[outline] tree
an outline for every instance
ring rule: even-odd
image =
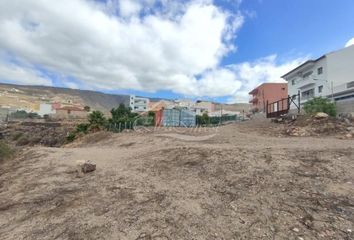
[[[137,115],[136,113],[132,113],[130,107],[125,107],[125,105],[123,104],[121,104],[117,107],[119,108],[114,108],[110,111],[112,115],[112,117],[110,120],[111,123],[117,123],[130,121],[134,121],[134,119]]]
[[[90,112],[91,109],[90,106],[85,106],[84,109],[86,112]]]
[[[203,125],[210,124],[210,118],[207,113],[203,113],[203,114],[202,116],[198,115],[197,118],[197,123]]]
[[[105,118],[103,113],[99,111],[94,111],[88,115],[89,126],[90,130],[91,130],[95,131],[104,129],[106,126],[107,122],[106,118]]]
[[[328,98],[316,97],[308,101],[304,104],[304,109],[307,114],[314,114],[318,112],[322,112],[326,113],[331,116],[336,116],[336,107],[335,103],[331,102]]]

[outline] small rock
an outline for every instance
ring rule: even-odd
[[[96,164],[89,162],[91,161],[79,160],[81,161],[77,161],[77,168],[78,176],[81,176],[86,173],[91,172],[96,170]]]
[[[295,232],[299,232],[299,230],[300,229],[296,228],[291,229]]]
[[[350,233],[353,231],[351,229],[347,229],[347,232]]]
[[[354,127],[348,127],[345,129],[349,132],[350,132],[354,131]]]
[[[317,119],[322,119],[330,117],[329,116],[329,115],[323,112],[319,112],[317,113],[316,113],[314,117]]]
[[[353,135],[349,133],[344,136],[347,138],[352,138],[353,136]]]

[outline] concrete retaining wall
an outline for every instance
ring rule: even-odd
[[[353,117],[354,115],[354,99],[343,99],[345,100],[340,100],[336,101],[337,113],[340,114],[344,113],[346,114],[351,113]]]

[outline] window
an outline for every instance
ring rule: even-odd
[[[314,71],[310,71],[306,73],[303,75],[303,78],[306,78],[310,76],[313,72]]]
[[[319,67],[317,70],[317,74],[320,75],[323,73],[323,67]]]
[[[305,99],[309,99],[313,97],[314,97],[314,89],[310,89],[310,90],[305,91],[301,93],[302,98]]]
[[[293,86],[294,84],[295,86],[295,80],[294,79],[291,81]]]
[[[321,93],[322,93],[323,87],[322,85],[318,87],[318,92]]]

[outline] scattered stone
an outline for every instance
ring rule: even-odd
[[[345,129],[349,132],[353,132],[354,131],[354,127],[348,127]]]
[[[329,116],[329,115],[323,112],[319,112],[317,113],[316,113],[314,117],[317,119],[322,119],[330,117]]]
[[[91,161],[80,160],[78,161],[77,162],[77,172],[79,177],[83,176],[86,173],[91,172],[96,170],[96,164],[89,162]]]
[[[291,229],[295,232],[299,232],[299,230],[300,229],[296,228]]]
[[[347,138],[352,138],[353,137],[352,134],[349,133],[344,136]]]

